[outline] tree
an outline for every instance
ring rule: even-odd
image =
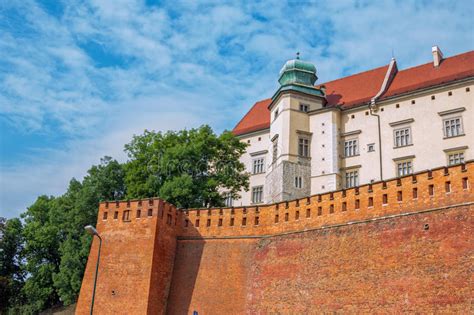
[[[97,221],[97,208],[100,201],[123,198],[126,192],[124,183],[125,177],[122,165],[109,157],[104,157],[99,165],[90,168],[88,174],[81,183],[73,179],[70,184],[67,193],[57,200],[57,206],[53,208],[57,219],[56,223],[60,228],[63,239],[59,247],[60,257],[59,271],[53,275],[54,285],[61,300],[66,305],[70,304],[75,302],[79,293],[92,239],[89,235],[84,233],[84,225],[95,225]]]
[[[22,313],[35,313],[53,305],[58,302],[58,297],[54,288],[52,276],[58,269],[60,259],[59,248],[61,238],[60,229],[55,223],[55,219],[51,208],[55,206],[55,197],[41,196],[27,210],[22,216],[25,222],[24,231],[25,246],[24,250],[24,254],[26,261],[25,269],[28,274],[28,277],[23,288],[23,292],[27,300],[22,310]]]
[[[27,299],[20,311],[24,313],[36,313],[61,302],[66,305],[75,302],[79,292],[92,238],[84,233],[84,226],[90,224],[95,225],[97,221],[97,208],[100,201],[123,197],[125,195],[124,172],[121,164],[109,157],[104,157],[99,165],[93,166],[89,170],[82,183],[73,178],[70,182],[66,193],[58,198],[42,196],[22,215],[25,220],[24,236],[26,244],[25,249],[25,257],[27,262],[25,268],[29,276],[25,283],[23,291]]]
[[[24,279],[24,274],[22,270],[22,252],[23,248],[22,229],[22,222],[17,218],[7,220],[3,218],[0,218],[0,296],[2,297],[0,300],[0,313],[3,313],[9,305],[18,304],[21,302],[21,290]]]
[[[246,144],[242,142],[230,132],[226,131],[218,137],[209,126],[203,126],[199,128],[174,132],[170,131],[165,133],[149,131],[145,131],[143,135],[135,136],[131,142],[124,147],[130,160],[125,164],[126,174],[127,198],[135,198],[160,197],[180,207],[219,206],[223,204],[224,198],[222,192],[230,193],[233,198],[237,198],[241,188],[248,189],[248,175],[244,172],[245,166],[238,160],[245,151]]]

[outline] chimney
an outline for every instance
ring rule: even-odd
[[[434,67],[438,67],[440,64],[443,58],[443,55],[439,47],[435,45],[435,46],[432,47],[433,63]]]

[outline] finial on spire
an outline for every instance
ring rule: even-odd
[[[299,61],[300,57],[300,52],[297,52],[296,55],[296,59],[298,59]]]

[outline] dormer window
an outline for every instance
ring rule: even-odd
[[[300,104],[300,111],[307,113],[309,110],[309,105],[307,104]]]

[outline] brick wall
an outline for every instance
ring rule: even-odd
[[[141,201],[104,203],[100,204],[98,216],[97,229],[103,240],[99,269],[94,314],[164,314],[173,266],[176,244],[177,226],[179,211],[173,206],[158,199],[150,199]],[[97,256],[98,244],[98,239],[94,238],[87,265],[75,314],[89,314]]]
[[[97,228],[104,240],[95,309],[100,314],[123,313],[125,309],[128,314],[182,314],[196,310],[203,314],[213,314],[317,312],[365,312],[374,311],[459,312],[468,310],[472,295],[468,282],[469,258],[474,254],[472,238],[473,227],[472,214],[474,198],[472,187],[474,166],[472,162],[465,165],[438,169],[388,181],[281,203],[256,207],[178,210],[171,205],[158,199],[100,204]],[[77,308],[77,314],[88,313],[98,244],[93,242]]]
[[[285,235],[260,238],[251,238],[203,240],[179,240],[171,291],[168,304],[168,314],[191,314],[195,309],[201,314],[301,314],[339,313],[469,313],[473,296],[471,280],[472,262],[470,258],[474,253],[472,212],[474,208],[473,204],[428,212],[391,218]]]
[[[379,182],[350,189],[337,191],[286,202],[255,207],[188,210],[181,220],[189,220],[186,228],[186,221],[182,222],[183,230],[180,236],[184,238],[195,237],[212,237],[261,236],[300,231],[338,224],[404,213],[409,213],[451,205],[474,200],[472,193],[472,185],[474,173],[474,162],[466,165],[438,169],[384,182]],[[449,182],[449,192],[445,189]],[[467,182],[467,187],[462,186]]]

